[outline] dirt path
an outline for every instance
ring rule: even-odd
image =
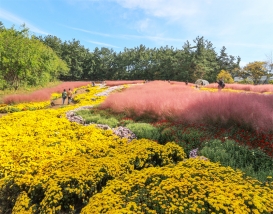
[[[68,105],[68,99],[65,100],[64,105],[63,104],[63,99],[61,98],[59,98],[53,101],[54,105],[51,106],[51,108],[56,109],[62,106]],[[85,90],[86,89],[79,89],[76,94],[73,94],[73,98],[75,95],[87,93]],[[69,105],[75,105],[72,100]]]

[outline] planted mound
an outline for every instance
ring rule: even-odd
[[[83,214],[96,213],[154,213],[158,214],[173,213],[255,213],[269,213],[273,211],[273,188],[269,189],[269,186],[262,186],[259,182],[249,179],[244,179],[241,173],[230,168],[220,166],[219,164],[197,159],[189,159],[189,160],[181,162],[174,166],[168,166],[160,168],[151,168],[125,175],[124,177],[109,182],[102,192],[97,194],[91,199],[86,207],[82,211]]]

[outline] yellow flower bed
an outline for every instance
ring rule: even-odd
[[[101,92],[102,92],[106,90],[106,88],[101,88],[97,86],[95,87],[93,87],[89,85],[86,87],[82,87],[80,88],[85,88],[87,90],[86,93],[81,94],[77,94],[73,96],[73,100],[78,104],[83,105],[90,105],[88,104],[92,101],[95,101],[99,103],[103,102],[106,98],[106,96],[100,96],[98,97],[94,95]]]
[[[51,96],[51,98],[49,99],[54,100],[62,97],[62,93],[52,93]]]
[[[0,113],[10,113],[22,111],[33,110],[43,109],[49,107],[50,105],[50,101],[45,101],[43,102],[38,102],[22,103],[15,105],[8,105],[1,107],[0,108]]]
[[[234,170],[228,167],[223,167],[218,164],[198,159],[189,159],[189,160],[181,162],[176,165],[172,165],[164,167],[155,167],[146,169],[128,174],[121,178],[109,182],[102,192],[97,194],[91,198],[88,205],[82,210],[81,214],[98,213],[164,213],[168,214],[175,213],[245,213],[271,213],[273,210],[273,190],[266,186],[262,186],[258,181],[250,179],[243,179],[242,173]]]

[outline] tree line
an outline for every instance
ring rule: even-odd
[[[170,80],[195,82],[199,78],[208,80],[210,82],[215,82],[220,71],[225,70],[233,76],[240,74],[240,57],[230,55],[226,52],[226,48],[223,46],[218,54],[212,43],[202,37],[198,37],[191,43],[187,40],[180,49],[168,46],[157,48],[149,48],[142,44],[137,47],[131,48],[126,48],[122,51],[116,52],[112,49],[104,47],[100,48],[96,48],[92,51],[80,44],[80,41],[73,39],[70,41],[63,41],[59,38],[53,35],[41,36],[30,35],[29,31],[24,25],[20,31],[13,28],[6,29],[0,21],[0,89],[11,87],[16,88],[27,85],[31,86],[45,84],[56,79],[65,80],[133,80],[137,79],[154,80]]]
[[[93,80],[102,80],[106,79],[117,80],[121,79],[126,80],[142,79],[155,80],[171,80],[195,82],[199,78],[205,79],[211,82],[215,81],[218,73],[222,70],[228,71],[232,75],[236,75],[240,68],[239,64],[241,60],[239,56],[235,57],[227,54],[225,46],[221,48],[219,55],[215,50],[212,43],[202,37],[198,37],[194,39],[192,44],[188,41],[179,49],[167,46],[158,48],[148,48],[143,45],[132,48],[126,48],[122,51],[116,52],[112,49],[104,47],[95,49],[91,51],[80,44],[80,41],[76,40],[62,42],[60,38],[50,35],[43,37],[37,37],[41,42],[50,47],[56,52],[58,56],[66,62],[70,70],[68,74],[60,76],[65,80],[78,80],[82,79]]]

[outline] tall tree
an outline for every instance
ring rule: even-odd
[[[262,61],[257,61],[249,63],[243,68],[244,73],[250,76],[249,77],[253,80],[254,84],[258,84],[262,76],[263,76],[267,74],[267,69],[266,71],[265,65],[266,63]]]
[[[55,52],[50,48],[46,46],[42,43],[32,36],[29,36],[28,30],[23,24],[22,30],[18,31],[13,28],[9,29],[2,29],[0,35],[0,83],[2,88],[8,87],[12,87],[17,90],[20,86],[25,85],[31,86],[45,84],[53,79],[57,78],[61,73],[65,73],[67,70],[67,66],[63,61],[59,59]]]
[[[81,79],[83,75],[83,66],[84,60],[87,54],[87,50],[80,44],[80,41],[74,39],[71,41],[65,41],[62,46],[62,58],[67,64],[70,70],[68,79],[74,80]]]
[[[46,45],[53,49],[58,56],[59,57],[61,58],[62,56],[62,44],[63,44],[60,38],[57,37],[52,35],[48,35],[44,37],[40,36],[37,38],[41,41]]]

